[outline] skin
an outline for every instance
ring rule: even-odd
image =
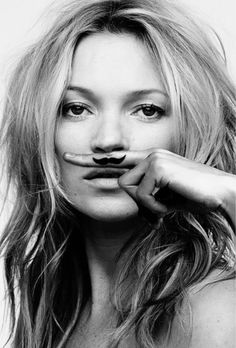
[[[83,226],[86,240],[92,287],[93,306],[92,311],[95,318],[100,315],[102,307],[108,306],[110,279],[114,271],[114,256],[133,231],[142,228],[144,223],[138,216],[139,207],[132,197],[117,185],[117,189],[99,189],[90,185],[84,180],[84,176],[92,169],[88,165],[83,166],[70,161],[64,156],[64,152],[70,152],[94,155],[98,158],[114,151],[142,151],[142,149],[161,148],[169,150],[173,149],[172,138],[174,124],[172,115],[149,121],[142,112],[137,110],[141,104],[154,104],[167,110],[169,101],[159,76],[149,56],[139,42],[129,35],[117,35],[103,34],[90,36],[82,41],[76,50],[72,70],[71,87],[65,96],[64,105],[73,102],[86,104],[89,111],[84,110],[82,119],[69,117],[72,110],[68,110],[58,122],[55,143],[58,160],[60,166],[62,182],[70,199],[83,216],[80,221]],[[134,95],[134,91],[154,90],[158,91],[147,93],[141,93]],[[89,90],[91,93],[83,93],[78,91],[78,87]],[[124,170],[128,171],[124,162]]]
[[[173,150],[174,119],[172,114],[155,119],[145,117],[142,111],[136,111],[141,104],[154,104],[167,110],[169,101],[158,73],[153,65],[149,56],[137,40],[130,36],[126,35],[115,36],[110,34],[101,34],[92,36],[81,42],[76,51],[74,61],[70,86],[86,88],[90,93],[83,93],[70,89],[67,93],[64,103],[77,102],[87,104],[89,112],[85,110],[80,118],[62,117],[58,125],[56,137],[56,147],[62,174],[63,183],[66,187],[72,200],[80,211],[91,218],[108,222],[120,221],[134,217],[138,211],[137,203],[123,190],[99,190],[88,185],[82,178],[89,170],[88,166],[97,166],[92,160],[92,156],[103,157],[111,153],[118,157],[131,151],[137,151],[141,154],[143,149],[149,149],[145,154],[151,153],[151,148]],[[83,166],[66,160],[62,155],[66,152],[71,152],[90,155],[90,163]],[[154,92],[133,97],[130,93],[143,90],[158,90]],[[121,165],[127,170],[127,164],[125,160]],[[134,166],[135,162],[131,161],[130,165]],[[67,115],[71,114],[70,109]]]
[[[92,35],[82,40],[75,53],[70,84],[64,100],[62,116],[58,121],[55,142],[57,156],[61,172],[61,180],[70,200],[81,214],[81,225],[85,235],[92,290],[92,310],[84,332],[79,328],[70,346],[90,347],[94,346],[105,347],[103,339],[98,343],[98,333],[102,333],[101,323],[106,323],[105,317],[111,318],[111,308],[109,300],[109,290],[115,266],[114,257],[131,233],[143,227],[147,221],[137,214],[143,210],[156,214],[160,219],[168,211],[178,209],[205,209],[214,210],[220,207],[225,211],[235,227],[235,217],[236,183],[235,176],[186,159],[175,154],[173,145],[175,119],[170,110],[170,101],[157,70],[144,46],[135,38],[128,34],[118,34],[101,33]],[[103,167],[123,168],[124,172],[117,181],[115,187],[103,187],[92,185],[85,177],[92,169]],[[119,164],[102,165],[93,161],[111,157],[125,159]],[[179,334],[181,328],[176,323],[175,328]],[[181,341],[179,346],[183,348],[185,343]],[[79,338],[84,334],[81,343]],[[196,348],[197,344],[190,346]]]

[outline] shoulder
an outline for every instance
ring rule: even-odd
[[[216,271],[195,286],[189,289],[180,308],[176,310],[176,314],[172,323],[168,343],[162,346],[168,348],[236,348],[236,279],[215,281],[225,275],[218,271]]]
[[[189,296],[189,302],[191,310],[192,330],[190,342],[190,348],[203,348],[201,347],[214,348],[222,347],[229,348],[236,348],[236,279],[231,279],[209,284],[197,291],[191,292]]]

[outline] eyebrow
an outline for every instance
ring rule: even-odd
[[[136,98],[148,95],[149,94],[156,93],[164,95],[166,97],[168,97],[168,94],[162,90],[153,88],[149,88],[151,89],[144,89],[132,91],[126,93],[127,98]],[[96,97],[95,93],[91,90],[83,87],[70,85],[71,86],[68,86],[67,90],[75,91],[85,95],[89,96],[93,98],[97,98]]]

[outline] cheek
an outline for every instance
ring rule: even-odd
[[[87,146],[87,141],[85,136],[83,132],[79,132],[82,135],[79,135],[77,130],[73,127],[67,123],[63,123],[58,125],[56,130],[55,137],[55,150],[57,157],[59,169],[58,171],[60,174],[61,182],[63,186],[69,188],[74,182],[78,182],[78,177],[80,173],[79,168],[66,162],[63,158],[63,154],[66,152],[78,153],[82,153],[86,152]]]
[[[175,147],[174,144],[174,128],[171,122],[162,122],[158,123],[154,123],[151,125],[134,129],[131,134],[132,144],[133,149],[142,150],[150,148],[158,148],[168,150],[173,152]]]
[[[89,139],[88,134],[84,130],[78,129],[75,125],[68,123],[64,122],[63,124],[63,122],[57,126],[57,129],[55,135],[55,146],[56,152],[59,157],[63,157],[62,156],[64,152],[69,152],[82,153],[88,148],[89,144]]]

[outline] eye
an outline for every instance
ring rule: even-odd
[[[91,112],[88,107],[84,104],[80,103],[67,103],[69,104],[64,104],[62,107],[62,115],[63,117],[76,118],[80,119],[85,117],[92,113]]]
[[[158,119],[165,115],[165,110],[153,104],[141,104],[133,113],[133,115],[137,115],[138,116],[142,119]]]

